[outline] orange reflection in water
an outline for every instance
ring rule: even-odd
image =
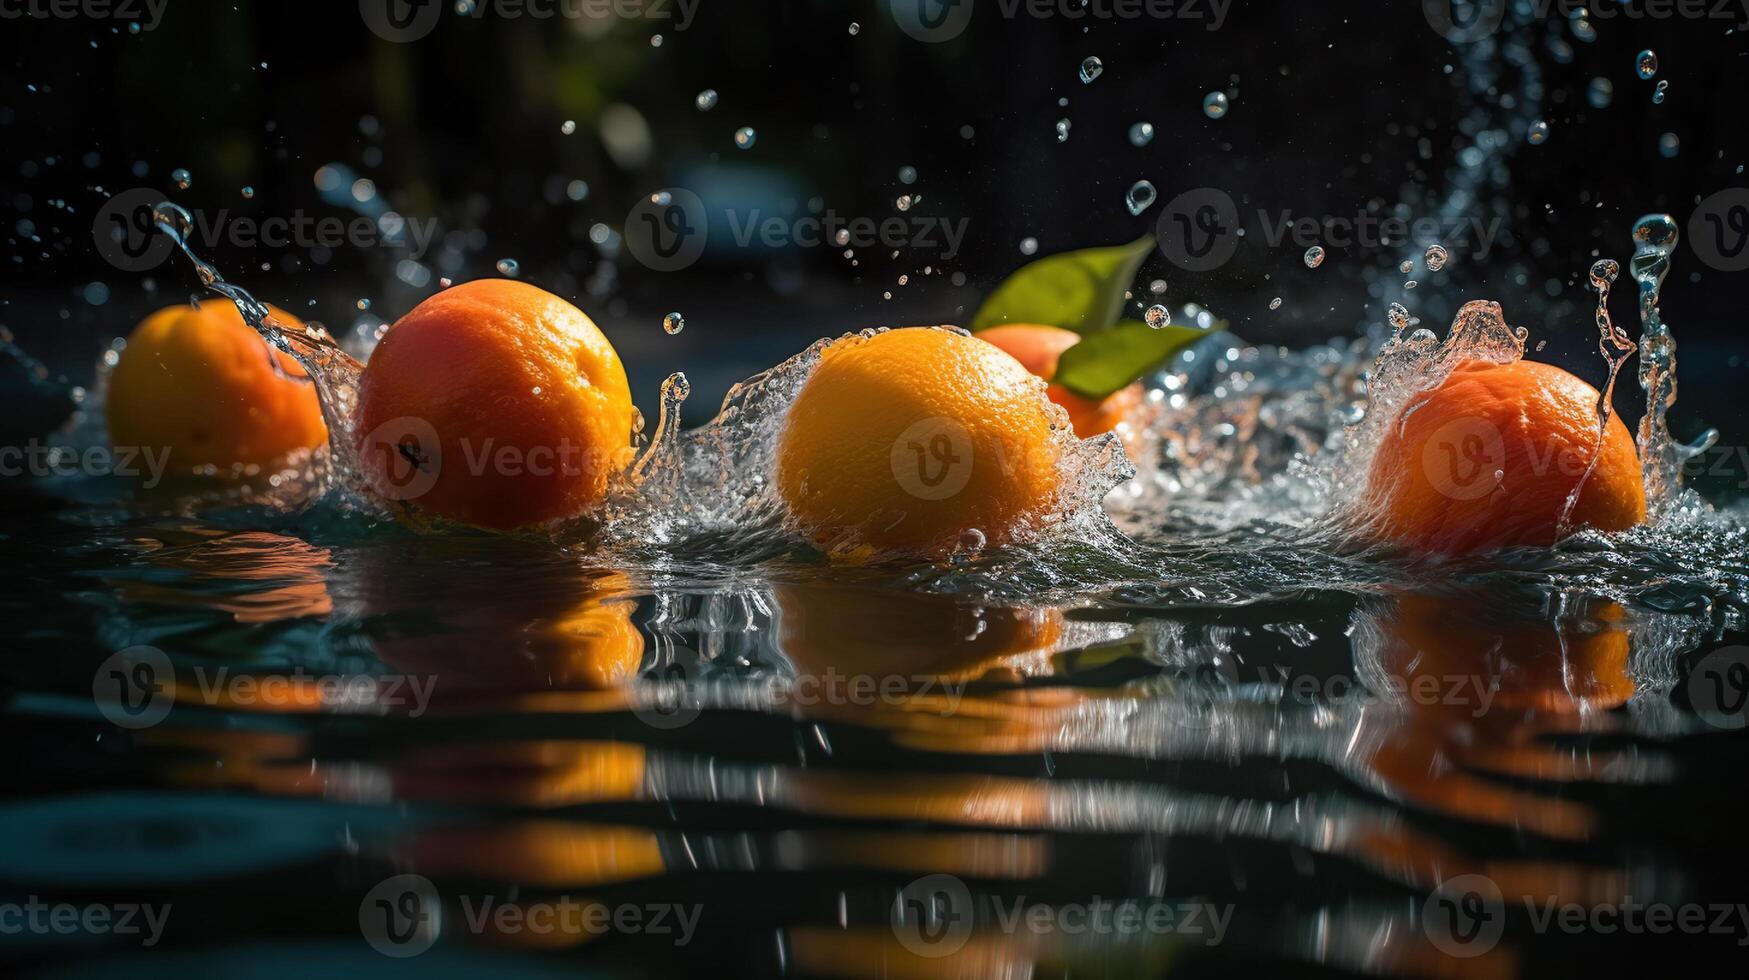
[[[196,527],[160,528],[152,537],[137,539],[135,544],[143,550],[142,561],[151,566],[183,573],[174,580],[117,579],[111,581],[123,598],[131,602],[207,608],[227,614],[240,624],[263,624],[304,617],[325,617],[333,612],[333,601],[327,587],[326,575],[333,563],[330,551],[293,537],[261,531],[232,533]]]

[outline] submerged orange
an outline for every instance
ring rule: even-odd
[[[170,466],[179,471],[207,465],[266,464],[293,451],[317,447],[327,439],[315,389],[295,359],[273,348],[245,322],[232,302],[213,302],[164,308],[147,318],[133,331],[109,379],[106,408],[108,429],[113,445],[167,451]],[[271,307],[276,318],[295,324],[289,313]]]
[[[1386,432],[1369,471],[1369,503],[1374,531],[1381,537],[1428,552],[1457,555],[1508,547],[1553,545],[1561,532],[1561,517],[1574,490],[1584,483],[1568,517],[1568,526],[1620,531],[1645,520],[1646,503],[1635,444],[1619,416],[1613,413],[1599,441],[1596,410],[1600,392],[1586,382],[1553,365],[1523,360],[1507,365],[1471,361],[1459,367],[1441,386],[1411,401]]]
[[[1027,370],[1049,382],[1054,379],[1061,355],[1080,341],[1080,334],[1060,327],[1031,324],[1006,324],[981,331],[975,336],[1001,348],[1019,361]],[[1111,431],[1134,414],[1144,398],[1143,386],[1137,381],[1099,401],[1076,394],[1060,384],[1051,384],[1047,391],[1049,398],[1067,410],[1077,436],[1087,438]]]
[[[359,391],[356,445],[363,479],[379,495],[414,511],[484,528],[506,530],[540,525],[582,514],[604,498],[610,476],[630,461],[633,411],[628,382],[617,352],[593,322],[572,304],[537,287],[513,280],[491,279],[460,284],[427,298],[388,330],[363,371]]]
[[[1023,538],[1052,508],[1057,497],[1060,412],[1043,396],[1043,384],[998,347],[953,330],[913,327],[845,338],[828,346],[790,409],[779,442],[775,482],[795,521],[822,547],[835,555],[894,550],[933,554],[951,550],[974,528],[993,546]]]

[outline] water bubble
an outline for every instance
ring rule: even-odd
[[[840,246],[846,246],[850,241],[851,236],[849,230],[842,227],[835,232],[834,239],[836,244]]]
[[[699,92],[695,98],[695,107],[702,112],[708,112],[717,105],[719,97],[716,89],[708,88]]]
[[[371,307],[371,300],[368,298],[361,298],[356,301],[356,308],[361,311],[369,311]]]
[[[172,183],[180,190],[185,190],[189,189],[192,183],[192,175],[187,169],[181,168],[177,168],[172,171],[170,175]]]
[[[1404,283],[1404,288],[1407,290],[1412,290],[1418,287],[1418,282],[1415,280],[1409,280]]]
[[[520,266],[518,260],[511,258],[502,258],[496,262],[496,270],[502,275],[507,277],[514,278],[518,276],[520,272]]]
[[[1620,272],[1620,265],[1616,260],[1604,258],[1595,262],[1590,269],[1589,276],[1593,288],[1601,289],[1615,282]]]
[[[1168,283],[1162,279],[1155,279],[1150,282],[1149,287],[1150,294],[1157,296],[1165,294],[1168,288]]]
[[[1155,202],[1157,195],[1155,187],[1148,180],[1137,180],[1127,192],[1125,200],[1127,208],[1132,215],[1139,215]]]
[[[1570,16],[1570,25],[1575,37],[1582,41],[1589,42],[1595,41],[1597,34],[1595,28],[1589,20],[1589,12],[1584,6],[1574,10]]]
[[[1059,143],[1066,142],[1069,137],[1069,133],[1071,125],[1070,119],[1062,118],[1057,121],[1055,125],[1056,136]]]
[[[1612,102],[1614,93],[1613,84],[1608,78],[1596,77],[1590,83],[1587,96],[1589,104],[1594,108],[1599,109],[1607,108]]]
[[[574,120],[567,119],[561,125],[560,130],[563,135],[571,135],[575,133],[576,129],[576,124]]]
[[[744,126],[736,130],[733,140],[739,149],[747,150],[753,147],[757,138],[756,132],[752,127]]]
[[[1154,136],[1154,127],[1150,122],[1142,121],[1134,123],[1129,129],[1128,134],[1129,141],[1135,146],[1140,147],[1145,146],[1151,142]]]
[[[1550,128],[1547,122],[1543,120],[1537,120],[1530,124],[1527,136],[1529,142],[1533,145],[1540,145],[1548,140]]]
[[[1306,267],[1313,269],[1318,268],[1323,262],[1325,258],[1325,250],[1320,246],[1315,245],[1308,248],[1304,253],[1303,260]]]
[[[1680,153],[1680,139],[1674,132],[1666,132],[1659,138],[1658,147],[1660,154],[1666,158],[1675,158]]]
[[[1412,259],[1407,259],[1400,263],[1398,267],[1400,273],[1405,274],[1413,273],[1414,267],[1414,263]]]
[[[1152,329],[1162,329],[1170,325],[1171,321],[1170,311],[1163,304],[1152,304],[1144,311],[1144,322]]]
[[[1400,303],[1392,302],[1389,307],[1387,313],[1387,320],[1394,333],[1399,333],[1410,324],[1410,316],[1406,307]]]
[[[848,26],[848,32],[851,36],[855,36],[859,34],[861,29],[860,24],[853,21]]]
[[[664,316],[662,324],[664,332],[669,335],[676,335],[682,332],[685,326],[684,316],[678,312],[669,312]]]
[[[1207,94],[1202,102],[1204,115],[1211,119],[1221,119],[1227,114],[1229,107],[1229,100],[1225,93],[1217,91]]]
[[[909,211],[915,202],[913,195],[907,194],[902,194],[895,201],[895,206],[899,211],[904,212]]]
[[[1440,244],[1435,244],[1428,247],[1424,255],[1425,264],[1429,271],[1437,272],[1443,269],[1449,260],[1449,252]]]
[[[1079,78],[1085,84],[1090,83],[1097,79],[1103,72],[1103,63],[1097,56],[1089,56],[1082,61],[1079,68]]]
[[[1039,248],[1039,244],[1036,238],[1032,237],[1026,237],[1020,243],[1019,247],[1022,254],[1029,255],[1035,254]]]
[[[1272,299],[1269,304],[1269,309],[1274,310],[1278,310],[1282,305],[1283,301],[1281,297],[1277,296]]]
[[[1660,80],[1655,87],[1651,102],[1656,105],[1664,103],[1669,84],[1668,80]]]
[[[242,197],[247,200],[252,200],[255,195],[254,187],[245,185],[240,192]]]
[[[918,177],[917,171],[914,167],[907,165],[900,168],[898,172],[898,178],[900,182],[907,185],[914,184]]]
[[[1635,65],[1637,76],[1644,80],[1649,80],[1657,75],[1659,68],[1658,56],[1650,49],[1644,49],[1636,56]]]

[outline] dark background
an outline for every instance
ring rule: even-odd
[[[1151,230],[1163,204],[1180,191],[1209,185],[1229,192],[1242,209],[1345,216],[1405,203],[1417,215],[1446,195],[1470,117],[1516,118],[1497,183],[1475,207],[1504,206],[1506,233],[1486,259],[1465,253],[1406,293],[1397,248],[1334,248],[1322,268],[1307,270],[1297,247],[1248,238],[1223,269],[1193,275],[1153,255],[1139,280],[1167,279],[1167,302],[1205,301],[1248,340],[1299,346],[1376,327],[1394,299],[1440,330],[1462,299],[1494,298],[1546,348],[1539,356],[1600,379],[1585,271],[1596,256],[1630,257],[1629,229],[1640,213],[1668,209],[1686,226],[1697,200],[1744,183],[1749,40],[1733,20],[1599,18],[1595,42],[1577,40],[1558,6],[1521,34],[1535,58],[1542,108],[1525,114],[1507,76],[1493,93],[1466,94],[1479,62],[1432,31],[1419,0],[1290,3],[1236,0],[1218,31],[1205,20],[1002,17],[1000,0],[978,0],[968,30],[948,43],[924,44],[900,32],[884,0],[701,0],[687,30],[663,19],[506,17],[492,4],[477,18],[446,12],[429,37],[391,44],[368,30],[356,3],[170,3],[155,30],[92,18],[0,19],[5,80],[0,87],[0,320],[27,350],[79,381],[108,340],[196,286],[180,259],[144,274],[119,273],[96,253],[90,222],[111,193],[143,185],[208,214],[352,216],[312,178],[333,163],[374,181],[381,202],[410,217],[436,217],[459,249],[419,287],[398,279],[396,249],[209,249],[219,268],[260,295],[340,331],[398,316],[449,277],[491,276],[498,259],[516,258],[523,277],[576,300],[618,345],[646,413],[666,372],[686,369],[695,383],[688,419],[706,417],[729,383],[824,336],[871,325],[966,321],[987,289],[1025,261],[1018,243],[1036,237],[1040,253],[1130,240]],[[685,272],[655,273],[590,241],[593,225],[618,231],[638,198],[666,186],[694,187],[765,214],[805,213],[810,197],[841,214],[887,218],[902,191],[923,195],[910,214],[968,221],[963,251],[859,249],[855,267],[835,249],[719,248]],[[1742,275],[1711,271],[1684,245],[1665,291],[1664,311],[1682,348],[1678,435],[1716,425],[1727,443],[1749,441],[1743,405]],[[647,155],[615,158],[602,134],[635,114],[650,130]],[[1662,106],[1633,71],[1634,53],[1656,49],[1670,93]],[[1136,178],[1152,180],[1162,202],[1135,218],[1122,203]],[[1201,99],[1216,88],[1232,94],[1227,118],[1207,120]],[[1614,83],[1613,105],[1592,109],[1585,89],[1599,75]],[[1527,145],[1522,124],[1540,116],[1553,127],[1546,145]],[[1620,288],[1614,311],[1638,335],[1631,288]],[[1101,57],[1105,74],[1087,86],[1075,74],[1084,56]],[[1154,142],[1136,149],[1125,134],[1138,119],[1155,125]],[[668,337],[659,321],[670,308],[686,314],[686,332]],[[701,114],[692,100],[706,86],[721,93],[717,108]],[[744,124],[759,132],[752,150],[737,150],[731,135]],[[1636,420],[1640,391],[1628,378],[1620,407]],[[1663,132],[1682,140],[1674,159],[1657,150]],[[586,199],[565,197],[570,180],[587,181]],[[172,186],[174,167],[192,173],[187,191]],[[1056,119],[1072,120],[1070,140],[1056,141]],[[916,167],[916,185],[900,185],[900,167]]]

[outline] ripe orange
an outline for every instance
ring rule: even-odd
[[[463,283],[427,298],[388,330],[362,373],[359,391],[356,444],[361,474],[372,491],[413,511],[485,528],[505,530],[540,525],[583,513],[603,499],[610,476],[630,461],[633,408],[625,371],[613,347],[588,317],[565,300],[520,281],[493,279]]]
[[[1368,502],[1373,530],[1384,538],[1428,552],[1453,555],[1517,546],[1548,546],[1556,542],[1563,508],[1597,451],[1596,388],[1556,366],[1523,360],[1506,366],[1473,361],[1460,366],[1437,390],[1415,397],[1388,428],[1370,469]],[[1568,524],[1616,532],[1644,521],[1647,511],[1636,447],[1619,415],[1611,415],[1596,463],[1570,515]]]
[[[974,528],[993,546],[1026,537],[1057,503],[1060,438],[1066,438],[1067,420],[1044,396],[1044,384],[1002,350],[964,334],[940,328],[915,327],[844,338],[828,346],[792,406],[779,440],[776,482],[794,520],[822,549],[840,555],[896,550],[917,553],[946,553]]]
[[[293,451],[321,446],[328,438],[315,390],[296,361],[274,348],[245,323],[232,302],[210,301],[197,306],[172,306],[152,314],[135,328],[109,379],[106,414],[112,445],[169,451],[170,466],[181,471],[206,465],[267,464]],[[275,316],[292,324],[297,319],[274,307]]]
[[[1049,382],[1054,378],[1061,355],[1080,341],[1080,334],[1058,327],[1029,324],[1007,324],[980,331],[976,336],[1003,349],[1018,360],[1029,371]],[[1111,431],[1134,414],[1144,398],[1143,386],[1137,381],[1098,402],[1077,394],[1060,385],[1051,384],[1047,392],[1050,399],[1067,409],[1077,436],[1087,438]]]

